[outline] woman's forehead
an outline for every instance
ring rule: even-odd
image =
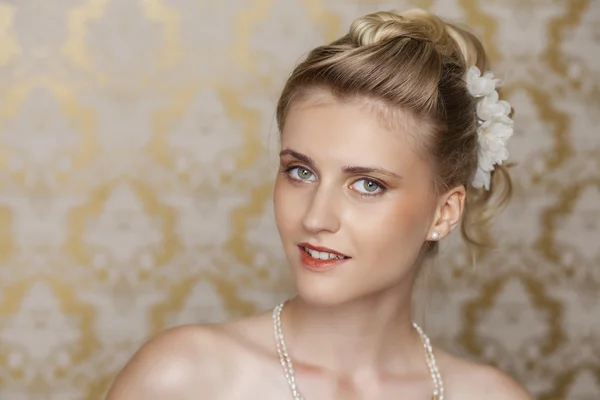
[[[379,130],[395,133],[395,137],[405,137],[412,140],[422,142],[435,131],[434,122],[425,117],[418,116],[406,109],[386,102],[382,100],[358,94],[351,96],[334,96],[330,90],[322,88],[313,88],[297,96],[291,104],[286,117],[286,126],[291,114],[297,117],[307,118],[317,113],[299,113],[300,111],[315,110],[321,108],[347,108],[353,113],[360,109],[360,114],[353,119],[363,118],[374,124],[382,125]]]
[[[410,164],[414,158],[418,158],[414,141],[415,133],[405,129],[402,125],[413,125],[407,122],[398,124],[394,129],[382,122],[382,116],[368,104],[359,102],[321,101],[317,102],[303,103],[293,107],[289,111],[281,140],[282,148],[289,148],[302,153],[306,153],[317,160],[321,157],[337,160],[341,163],[355,165],[361,164],[399,166]]]

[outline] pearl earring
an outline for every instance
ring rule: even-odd
[[[440,236],[438,232],[432,232],[431,235],[431,239],[434,240],[438,240]]]

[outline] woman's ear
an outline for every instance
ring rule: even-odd
[[[429,240],[439,240],[449,235],[452,230],[459,224],[463,213],[466,196],[466,191],[465,187],[461,185],[452,189],[441,196],[437,206],[434,221],[429,233]]]

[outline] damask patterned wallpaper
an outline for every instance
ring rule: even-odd
[[[473,269],[456,241],[447,244],[428,281],[428,331],[440,345],[470,357],[496,363],[522,381],[540,399],[600,399],[600,118],[600,2],[589,0],[424,0],[420,1],[274,0],[229,0],[225,2],[185,0],[0,0],[0,398],[10,400],[99,400],[117,371],[147,337],[174,324],[221,320],[263,310],[291,292],[271,212],[270,194],[277,134],[273,121],[275,101],[288,72],[305,50],[342,34],[354,17],[374,10],[419,6],[472,25],[489,47],[496,73],[506,78],[505,94],[516,109],[517,131],[510,145],[516,185],[515,201],[496,223],[500,246]]]

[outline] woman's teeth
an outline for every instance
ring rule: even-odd
[[[346,257],[331,253],[318,251],[305,247],[304,246],[304,250],[311,255],[312,258],[324,260],[333,259],[342,259],[346,258]]]

